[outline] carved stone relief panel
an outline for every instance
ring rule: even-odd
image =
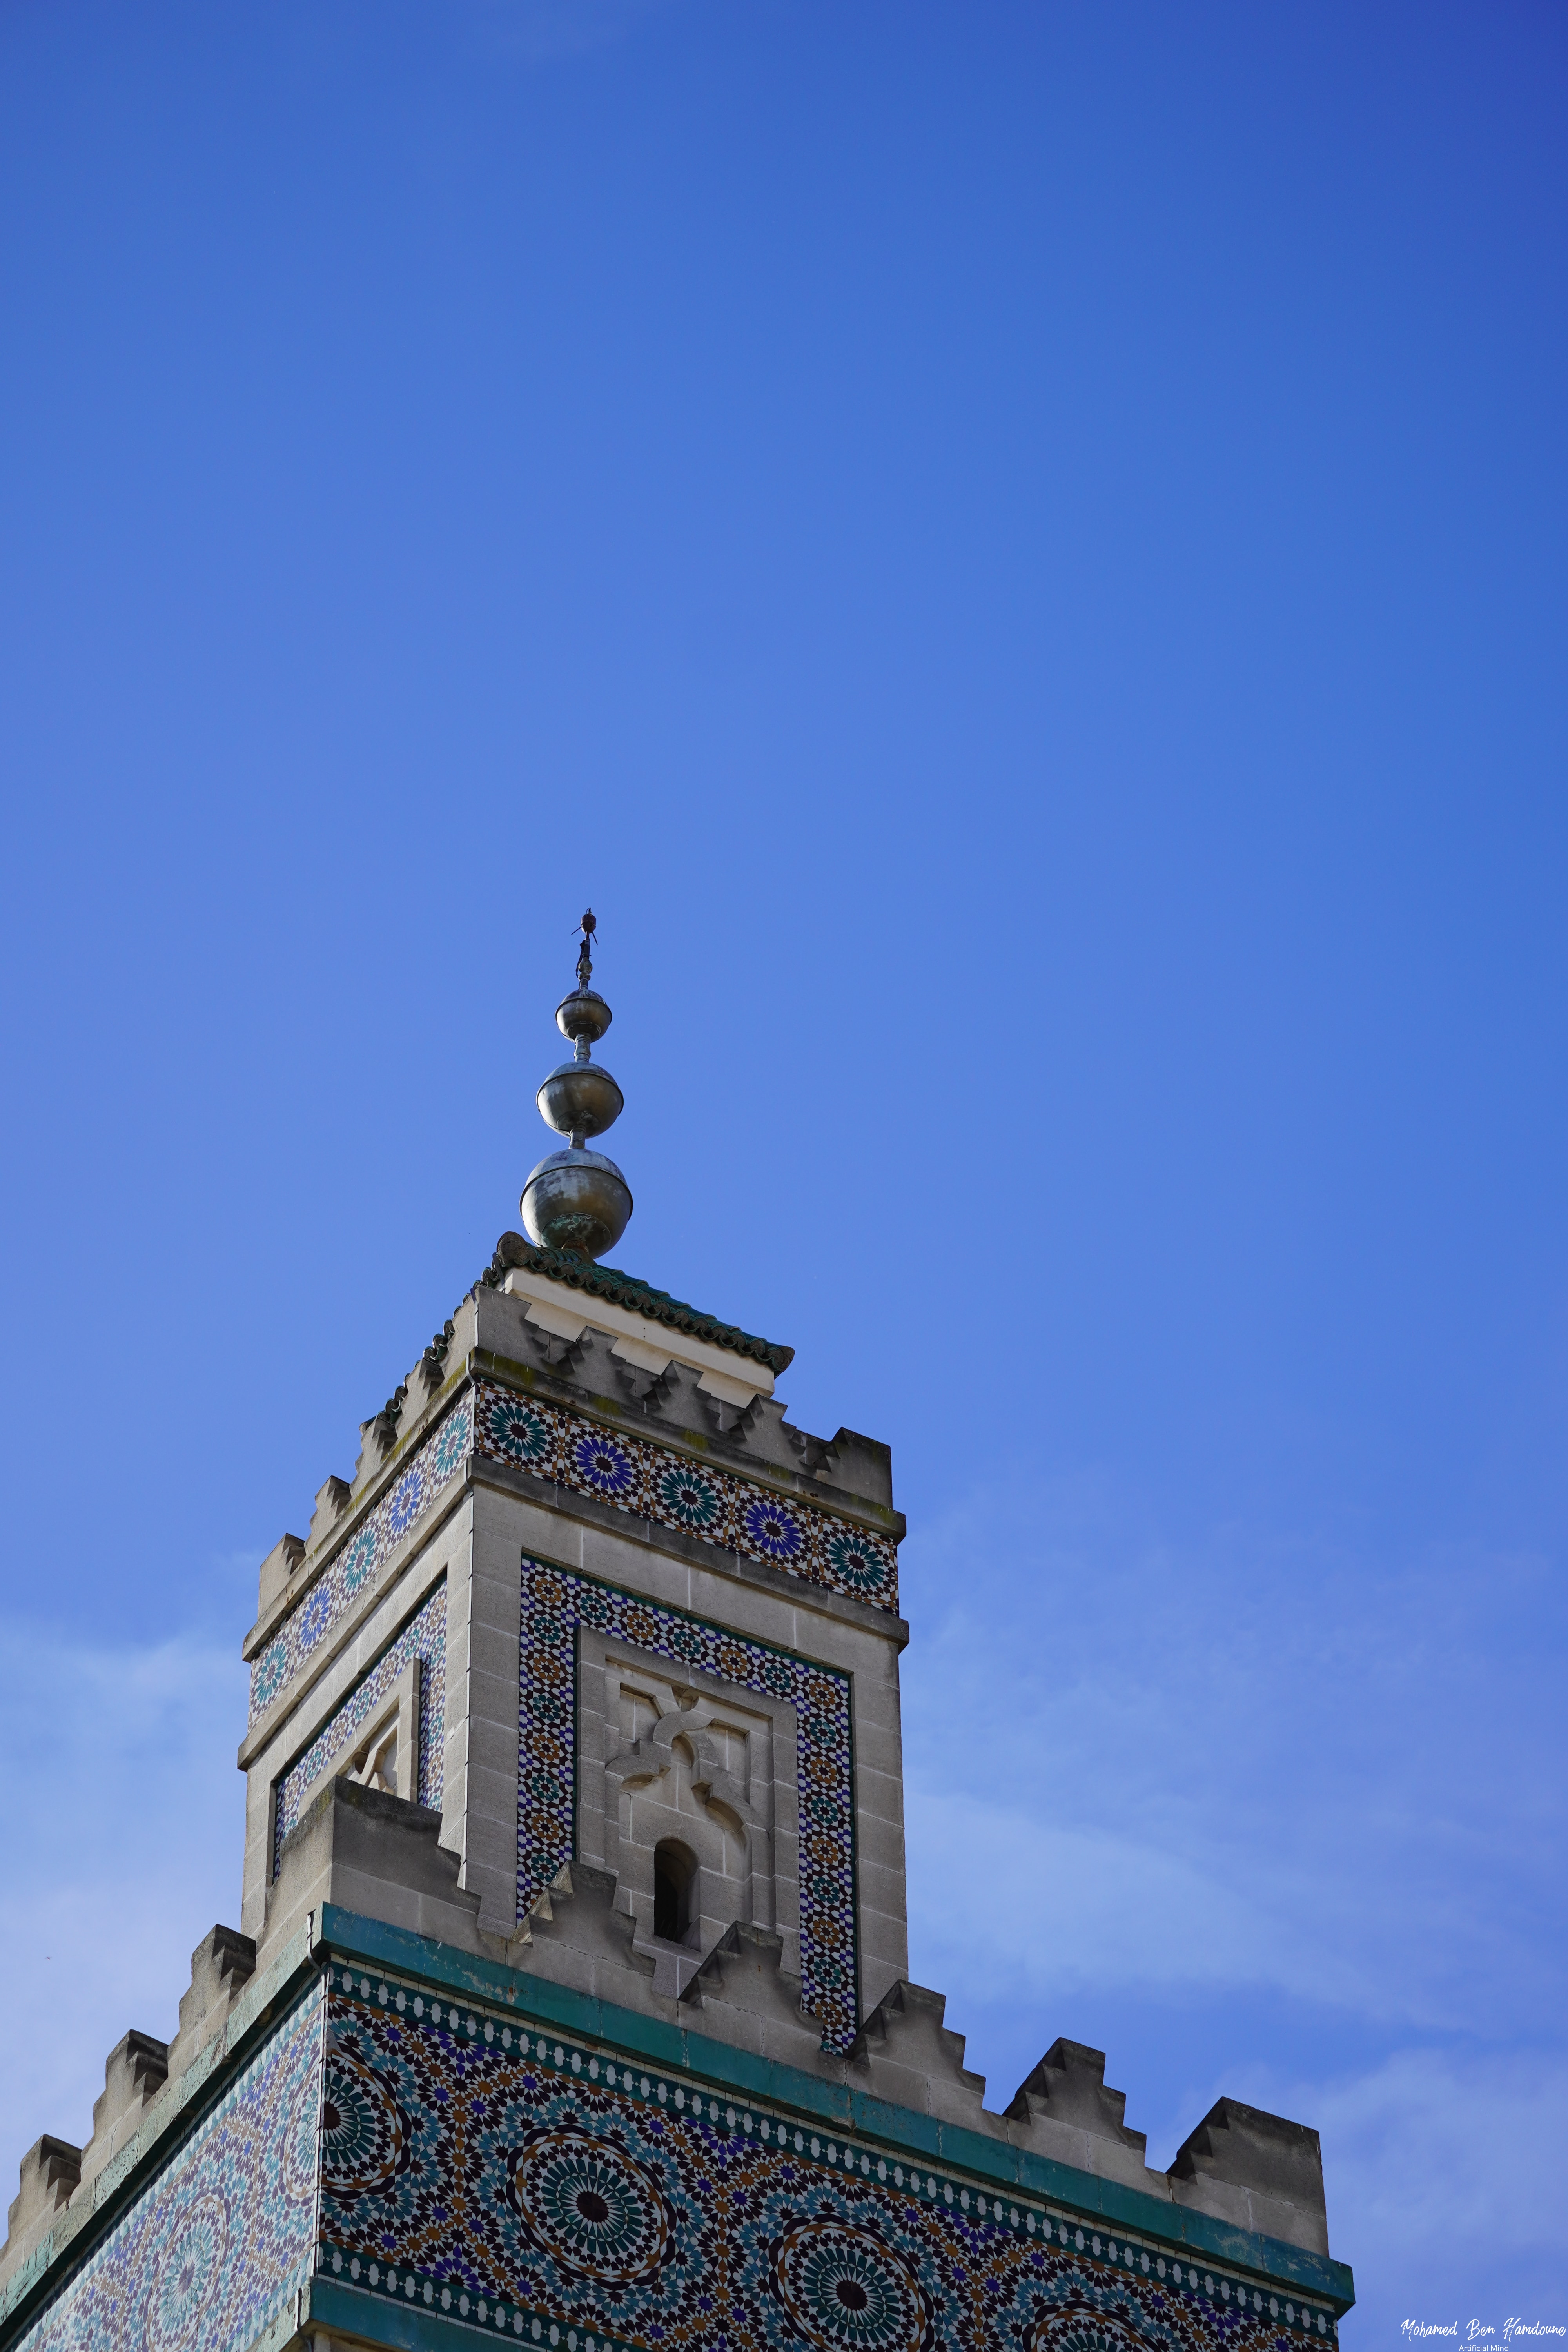
[[[617,1905],[637,1920],[639,1942],[677,1991],[729,1926],[741,1921],[782,1934],[785,1972],[800,1974],[797,1864],[796,1711],[790,1702],[736,1688],[584,1628],[580,1656],[580,1704],[584,1712],[578,1852],[616,1874]],[[692,1871],[689,1906],[675,1933],[657,1917],[656,1882],[662,1854]]]
[[[720,1700],[719,1733],[747,1727],[751,1810],[757,1811],[750,1719],[768,1717],[773,1798],[771,1834],[774,1921],[787,1973],[798,1975],[801,2006],[822,2021],[825,2048],[851,2046],[859,2026],[851,1677],[847,1674],[721,1625],[524,1554],[521,1590],[518,1837],[518,1916],[521,1919],[573,1856],[605,1868],[605,1822],[613,1817],[619,1853],[621,1785],[610,1786],[606,1767],[621,1749],[620,1687],[613,1693],[614,1747],[605,1730],[605,1645],[637,1662],[653,1662],[672,1706],[677,1686]],[[697,1958],[682,1942],[679,1958],[655,1979],[660,1990],[679,1990]],[[691,1741],[690,1795],[708,1811],[698,1785],[706,1765]],[[663,1692],[650,1688],[647,1704],[664,1708]],[[746,1822],[750,1860],[754,1826]]]

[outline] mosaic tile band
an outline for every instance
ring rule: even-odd
[[[444,1782],[447,1590],[444,1578],[417,1612],[348,1695],[311,1744],[276,1784],[273,1875],[279,1874],[283,1841],[299,1822],[305,1796],[331,1761],[345,1748],[416,1657],[421,1662],[417,1768],[418,1802],[438,1810]]]
[[[897,1552],[892,1543],[803,1500],[784,1498],[738,1475],[487,1381],[474,1382],[477,1451],[707,1541],[771,1564],[846,1596],[896,1612],[898,1606]]]
[[[297,2284],[309,2275],[315,2239],[323,1992],[317,1981],[306,2000],[272,2037],[163,2171],[152,2182],[16,2346],[16,2352],[243,2352],[291,2300]]]
[[[659,2343],[746,2351],[995,2352],[1276,2352],[1337,2340],[1331,2312],[1037,2202],[1008,2197],[777,2112],[717,2097],[704,2087],[466,2003],[342,1968],[331,1970],[320,2271],[386,2298],[437,2309],[495,2337],[576,2344],[576,2352],[619,2352]]]
[[[792,1702],[797,1725],[800,1933],[803,2005],[822,2022],[824,2046],[846,2050],[858,2029],[855,1883],[853,1760],[848,1678],[711,1623],[525,1557],[522,1570],[518,1846],[519,1918],[574,1855],[575,1848],[577,1627],[584,1625],[736,1687]]]
[[[888,1540],[805,1501],[784,1497],[717,1466],[705,1465],[640,1438],[617,1433],[578,1414],[481,1381],[464,1392],[434,1433],[415,1451],[398,1479],[316,1581],[252,1665],[248,1720],[253,1724],[305,1663],[399,1542],[428,1510],[473,1450],[674,1528],[896,1614],[899,1603],[896,1548]]]
[[[399,1477],[312,1586],[252,1666],[248,1720],[253,1724],[310,1655],[325,1633],[338,1622],[402,1538],[419,1521],[468,1458],[472,1436],[472,1402],[465,1391],[433,1433],[412,1455]]]

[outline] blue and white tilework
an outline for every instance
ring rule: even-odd
[[[786,1497],[731,1473],[482,1380],[464,1392],[432,1435],[414,1453],[399,1477],[294,1610],[252,1666],[249,1720],[255,1722],[301,1667],[408,1530],[423,1517],[474,1450],[563,1486],[852,1598],[897,1612],[897,1552],[891,1541],[795,1496]]]
[[[469,1456],[472,1436],[472,1400],[466,1391],[427,1439],[416,1449],[394,1484],[312,1586],[252,1666],[248,1720],[254,1723],[310,1656],[330,1628],[338,1622],[404,1536],[426,1513]]]
[[[580,1623],[740,1688],[789,1700],[795,1707],[797,1727],[800,1923],[803,2005],[822,2022],[825,2046],[846,2049],[858,2028],[855,1882],[853,1764],[849,1678],[714,1624],[579,1575],[525,1558],[522,1568],[518,1850],[519,1918],[575,1853],[576,1632]]]
[[[310,2275],[316,2222],[323,2000],[320,1983],[240,2074],[233,2086],[20,2339],[15,2352],[245,2352]]]
[[[310,1746],[277,1783],[273,1874],[279,1870],[282,1843],[299,1821],[305,1795],[332,1760],[344,1748],[415,1658],[421,1661],[417,1772],[418,1802],[438,1810],[444,1788],[447,1589],[444,1578],[416,1614],[349,1694]]]
[[[1321,2303],[1039,2200],[961,2175],[922,2155],[756,2102],[470,2000],[335,1966],[331,1971],[320,2275],[364,2296],[367,2335],[414,2344],[424,2312],[498,2340],[600,2352],[667,2345],[699,2352],[1257,2352],[1333,2351],[1333,2314]]]
[[[713,1465],[702,1463],[540,1401],[480,1381],[474,1387],[476,1450],[655,1521],[774,1566],[846,1596],[897,1612],[897,1553],[891,1542],[797,1497],[787,1498]]]

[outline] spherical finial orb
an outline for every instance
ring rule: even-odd
[[[624,1108],[624,1097],[612,1075],[601,1066],[586,1060],[562,1063],[546,1076],[536,1096],[538,1108],[546,1124],[560,1133],[575,1138],[598,1135],[613,1125]]]
[[[586,1039],[590,1045],[597,1043],[607,1031],[613,1018],[611,1008],[598,992],[584,986],[570,993],[557,1008],[555,1018],[560,1031],[571,1040]]]
[[[633,1210],[632,1194],[619,1168],[604,1155],[574,1148],[550,1154],[534,1168],[524,1185],[520,1204],[524,1231],[536,1244],[569,1251],[595,1260],[615,1246],[623,1234]]]

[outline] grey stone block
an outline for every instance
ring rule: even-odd
[[[258,1617],[264,1617],[284,1591],[291,1578],[305,1558],[307,1546],[298,1536],[286,1533],[278,1541],[261,1563],[259,1573]]]
[[[854,1707],[854,1719],[858,1748],[862,1737],[878,1732],[897,1737],[900,1735],[900,1716],[896,1691],[856,1668],[851,1661],[849,1669],[856,1672]]]
[[[990,2120],[982,2114],[985,2079],[963,2066],[964,2038],[944,2026],[945,1996],[901,1980],[892,1986],[868,2015],[850,2055],[852,2069],[876,2095],[973,2129],[985,2130]]]
[[[514,1831],[518,1810],[517,1768],[514,1743],[510,1768],[487,1766],[469,1759],[465,1769],[466,1778],[465,1814],[468,1817],[503,1823]]]
[[[1181,2202],[1325,2255],[1329,2249],[1319,2135],[1310,2128],[1223,2096],[1184,2144],[1170,2169],[1171,2194]]]
[[[890,1447],[885,1443],[841,1427],[833,1440],[826,1466],[835,1483],[844,1489],[891,1509],[893,1497]]]
[[[860,1947],[860,1968],[863,2007],[868,2008],[879,2000],[889,1985],[908,1976],[908,1944],[900,1924],[882,1921],[874,1914],[868,1923],[862,1914]]]
[[[474,1950],[479,1899],[458,1886],[459,1857],[439,1843],[442,1815],[372,1788],[341,1779],[327,1783],[283,1843],[279,1878],[269,1892],[266,1928],[257,1957],[261,1967],[303,1923],[307,1913],[327,1902]]]
[[[92,2132],[81,2157],[82,2182],[93,2182],[140,2134],[146,2112],[162,2095],[169,2074],[169,2046],[157,2038],[132,2029],[111,2052],[105,2066],[105,2086],[94,2105]]]
[[[690,1979],[682,1996],[683,2006],[700,2011],[700,2030],[722,2040],[734,2041],[737,2012],[773,2026],[768,2054],[783,2056],[787,2046],[790,2063],[807,2063],[821,2040],[821,2028],[800,2006],[800,1979],[784,1969],[785,1945],[780,1935],[736,1922],[724,1932]]]
[[[0,2253],[0,2285],[7,2282],[67,2207],[81,2179],[83,2149],[47,2133],[36,2142],[20,2161],[18,2193],[8,2208],[8,2235]]]
[[[522,1497],[509,1497],[505,1500],[510,1521],[506,1540],[513,1546],[512,1559],[514,1565],[523,1552],[574,1570],[583,1567],[584,1527],[576,1520],[551,1513],[537,1504]]]
[[[101,2162],[124,2136],[120,2127],[128,2116],[133,2119],[163,2085],[169,2072],[169,2045],[154,2037],[132,2028],[110,2053],[105,2065],[105,2087],[93,2106],[93,2130],[88,2151]]]
[[[510,1769],[515,1777],[518,1767],[520,1692],[516,1677],[509,1681],[487,1675],[470,1674],[467,1687],[470,1757],[500,1769]]]
[[[514,1560],[507,1577],[474,1574],[468,1580],[470,1626],[510,1639],[515,1648],[519,1638],[521,1613],[521,1580],[518,1563]]]
[[[1124,2126],[1125,2096],[1104,2084],[1105,2053],[1065,2039],[1058,2039],[1024,2082],[1005,2112],[1008,2118],[1025,2127],[1029,2147],[1044,2156],[1147,2190],[1152,2179],[1146,2168],[1146,2136]]]
[[[191,1985],[180,2000],[176,2034],[169,2046],[168,2061],[170,2074],[179,2075],[223,2024],[232,2002],[255,1973],[257,1947],[251,1937],[220,1924],[212,1928],[192,1954]]]
[[[857,1764],[861,1772],[877,1774],[891,1780],[900,1791],[901,1803],[902,1772],[901,1734],[886,1724],[858,1718],[856,1725],[856,1748]]]
[[[904,1836],[901,1822],[861,1809],[857,1812],[856,1832],[858,1866],[863,1893],[868,1893],[874,1886],[881,1890],[869,1897],[880,1906],[901,1915],[904,1907],[905,1862]]]
[[[637,1949],[634,1919],[616,1906],[614,1876],[590,1865],[575,1862],[563,1870],[550,1889],[537,1900],[506,1958],[518,1969],[672,2024],[679,2019],[675,2000],[658,1990],[654,1957]]]
[[[469,1667],[470,1629],[466,1617],[448,1603],[445,1649],[447,1685],[448,1692],[455,1696],[461,1692],[467,1680]]]
[[[42,2135],[21,2160],[19,2193],[7,2210],[12,2237],[35,2216],[55,2212],[65,2205],[80,2179],[82,2149],[51,2135]]]
[[[352,1491],[350,1483],[332,1474],[328,1477],[317,1493],[310,1527],[309,1546],[312,1550],[319,1549],[334,1528],[348,1503]],[[261,1609],[264,1614],[268,1603],[264,1596]]]

